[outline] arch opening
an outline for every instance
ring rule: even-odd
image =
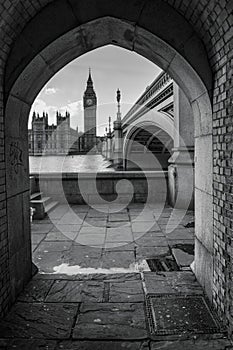
[[[143,161],[141,165],[143,170],[153,170],[157,171],[162,169],[168,171],[169,162],[168,161],[172,154],[173,143],[173,139],[167,132],[153,124],[134,126],[133,129],[128,132],[126,138],[125,143],[124,159],[126,159],[125,170],[135,170],[138,168],[136,164],[138,163],[139,159],[143,158]],[[151,164],[147,159],[147,153],[151,152],[157,159],[158,163],[158,168],[152,168],[153,164]]]
[[[159,38],[159,33],[150,32],[139,25],[135,26],[126,20],[101,16],[101,18],[90,21],[69,31],[65,35],[60,35],[42,50],[38,45],[37,51],[34,56],[15,77],[11,66],[13,57],[9,58],[5,83],[6,87],[6,155],[7,187],[8,223],[11,239],[15,239],[15,231],[12,225],[13,216],[22,216],[22,210],[25,210],[21,225],[24,236],[17,245],[12,246],[12,254],[24,262],[25,276],[19,276],[17,269],[12,278],[13,295],[16,296],[24,283],[31,276],[30,257],[30,237],[29,206],[29,180],[27,123],[31,105],[41,88],[56,72],[73,59],[86,52],[105,45],[115,43],[127,49],[132,50],[145,57],[169,73],[185,93],[193,110],[195,129],[195,169],[196,173],[195,182],[195,190],[196,202],[206,203],[204,208],[208,210],[209,223],[205,223],[206,212],[202,212],[200,207],[196,209],[196,255],[195,272],[211,300],[212,294],[212,281],[213,271],[212,254],[213,244],[212,219],[212,184],[208,176],[212,171],[212,112],[209,94],[212,80],[208,74],[204,77],[197,67],[199,62],[192,62],[193,68],[186,57],[193,54],[193,50],[187,48],[187,54],[182,56],[177,48],[167,43],[171,39],[165,37]],[[205,55],[203,55],[203,66],[206,67],[207,63]],[[203,149],[207,150],[205,155],[201,154]],[[197,58],[200,52],[196,51],[195,56]],[[207,231],[207,236],[202,234]],[[85,44],[82,43],[85,36]],[[202,47],[199,48],[203,54]]]

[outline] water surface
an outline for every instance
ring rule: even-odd
[[[96,154],[98,155],[90,155],[56,156],[29,156],[29,163],[30,173],[49,172],[93,172],[104,172],[108,171],[110,172],[115,170],[111,166],[111,162],[105,160],[102,155]]]

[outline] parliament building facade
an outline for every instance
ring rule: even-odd
[[[61,155],[68,154],[77,140],[78,138],[78,128],[75,130],[70,127],[70,115],[67,111],[63,117],[58,111],[56,114],[56,119],[57,125],[49,125],[48,120],[48,114],[44,113],[40,116],[34,112],[32,119],[32,128],[28,131],[29,145],[29,155],[37,156],[40,155]]]
[[[33,156],[50,155],[61,155],[82,153],[93,152],[97,152],[98,144],[100,139],[96,134],[96,122],[97,100],[96,94],[93,87],[93,83],[90,69],[86,89],[83,97],[84,119],[84,134],[79,133],[78,128],[74,129],[70,127],[70,115],[67,111],[64,116],[59,112],[56,113],[56,124],[49,125],[48,120],[48,114],[44,112],[41,116],[33,111],[32,122],[32,127],[28,131],[29,155]]]

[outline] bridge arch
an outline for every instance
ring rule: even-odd
[[[146,148],[152,152],[154,151],[150,148],[149,144],[155,137],[163,148],[165,151],[165,148],[171,150],[173,144],[174,132],[174,122],[172,118],[160,112],[156,112],[150,113],[153,118],[149,121],[145,115],[142,117],[146,121],[141,121],[132,125],[128,125],[124,136],[123,149],[123,158],[125,162],[124,167],[127,171],[129,168],[127,164],[130,160],[130,155],[134,142],[141,143],[140,139],[139,134],[143,129],[145,133],[147,133],[148,139],[146,143]],[[157,154],[158,159],[159,163],[159,169],[165,169],[164,166],[170,156],[168,154],[167,157],[161,157]],[[166,134],[166,140],[161,137],[161,133]],[[146,170],[146,163],[143,169]],[[168,141],[169,145],[165,146]],[[160,116],[160,118],[157,117]]]
[[[91,1],[80,2],[60,0],[53,1],[39,12],[23,29],[14,40],[6,65],[4,90],[5,96],[5,149],[7,180],[6,188],[7,196],[9,241],[18,240],[18,246],[14,243],[10,251],[12,301],[16,297],[25,282],[31,276],[30,235],[30,223],[27,215],[29,183],[28,178],[28,157],[27,124],[30,107],[38,93],[45,84],[56,72],[73,59],[91,50],[109,44],[114,44],[136,52],[150,60],[168,72],[184,91],[192,106],[195,123],[196,147],[196,194],[209,208],[209,220],[205,227],[203,217],[207,214],[199,212],[197,219],[198,230],[207,232],[208,238],[202,237],[196,240],[196,254],[202,254],[202,261],[196,260],[196,274],[206,290],[207,294],[212,298],[213,265],[211,252],[213,243],[212,220],[212,183],[208,177],[212,171],[212,110],[210,100],[212,85],[211,71],[203,44],[189,23],[170,6],[163,1],[127,1],[127,7],[124,1],[117,2],[113,1],[100,1]],[[22,162],[16,173],[12,166],[12,147],[16,146],[20,153]],[[17,239],[14,224],[15,217],[22,217],[23,207],[24,211],[21,225],[17,232]],[[17,268],[18,264],[24,265],[24,274]],[[205,155],[201,155],[204,145]],[[206,271],[205,277],[202,271]]]

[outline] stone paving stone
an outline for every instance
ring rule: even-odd
[[[112,251],[135,251],[137,247],[137,245],[133,242],[105,242],[104,252],[107,251],[107,252]]]
[[[35,252],[36,248],[37,250],[38,244],[33,244],[32,242],[31,247],[32,252]]]
[[[44,219],[36,220],[33,219],[33,224],[52,224],[52,225],[60,220],[56,219],[53,219],[49,217],[45,217]]]
[[[133,233],[137,232],[141,233],[145,233],[149,231],[160,231],[160,229],[158,225],[155,221],[141,221],[133,222],[132,220],[131,225],[132,223],[132,229]]]
[[[59,231],[52,231],[47,234],[45,238],[45,241],[66,241],[70,239],[70,240],[74,240],[78,233],[75,231],[65,232],[65,234]]]
[[[81,205],[71,204],[70,206],[72,211],[79,213],[86,213],[89,211],[90,207],[87,205]]]
[[[121,242],[109,242],[105,241],[104,248],[105,251],[120,251],[118,252],[125,251],[134,251],[136,249],[136,245],[130,242],[125,241]],[[130,246],[131,243],[131,248]]]
[[[192,234],[193,237],[195,234],[195,228],[186,228],[190,234]]]
[[[139,213],[140,214],[132,213],[131,211],[130,216],[131,220],[134,221],[155,221],[154,214],[153,216],[153,212]]]
[[[83,245],[95,247],[96,246],[100,248],[104,248],[105,244],[105,233],[103,234],[95,234],[97,233],[91,234],[83,233],[79,233],[75,240],[75,242]]]
[[[106,275],[105,281],[110,282],[119,282],[132,281],[136,281],[141,280],[141,276],[140,273],[136,272],[137,273],[133,272],[135,273],[120,273],[108,275]]]
[[[45,301],[45,299],[54,281],[52,280],[38,280],[32,279],[27,285],[19,296],[17,300],[19,301],[28,302],[41,302]]]
[[[129,221],[129,217],[127,213],[110,213],[108,217],[108,221],[112,222],[125,221]]]
[[[170,218],[171,214],[171,212],[166,212],[162,211],[164,212],[160,213],[160,215],[158,219],[163,218],[167,218],[167,220]]]
[[[72,241],[57,242],[43,241],[38,247],[34,253],[33,256],[33,261],[42,273],[43,272],[54,272],[54,267],[57,266],[61,265],[61,264],[69,261],[69,251],[71,247],[72,243]]]
[[[162,224],[160,225],[165,225],[169,223],[171,225],[178,225],[182,223],[182,222],[183,221],[178,218],[173,218],[169,216],[167,217],[160,217],[157,221],[159,225]]]
[[[124,282],[114,282],[110,283],[109,301],[112,302],[143,302],[144,300],[144,295],[141,281],[129,281],[125,280]]]
[[[194,246],[194,241],[193,237],[192,239],[181,240],[183,239],[169,239],[168,237],[167,241],[169,245],[171,248],[176,246],[179,245],[183,245],[181,244],[187,245],[185,244],[192,245]]]
[[[81,274],[69,275],[59,274],[59,273],[55,275],[49,274],[38,274],[34,276],[33,280],[62,280],[81,281],[100,281],[100,282],[104,281],[108,282],[115,281],[136,280],[140,280],[141,276],[139,272],[119,272],[108,274],[100,273],[95,273]]]
[[[100,267],[101,262],[100,257],[101,259],[101,249],[97,247],[82,246],[77,244],[73,244],[70,249],[69,252],[68,257],[69,255],[69,261],[70,265],[78,265],[85,268],[90,267],[96,268]]]
[[[147,337],[146,324],[144,310],[144,303],[83,303],[81,306],[80,311],[73,333],[73,339],[122,339],[126,340],[133,339],[143,339]]]
[[[159,349],[168,350],[226,350],[230,349],[229,350],[233,348],[230,344],[230,342],[226,339],[194,339],[190,340],[166,341],[152,342],[151,345],[151,350],[161,350]]]
[[[96,210],[90,209],[86,217],[89,218],[106,218],[108,215],[108,209],[107,212],[98,211]]]
[[[113,350],[149,350],[148,343],[147,341],[143,342],[139,342],[117,341],[94,341],[96,340],[91,341],[87,341],[83,340],[85,341],[63,341],[59,344],[58,349],[59,350]]]
[[[107,218],[103,219],[104,218],[88,218],[84,219],[84,220],[82,224],[82,226],[88,226],[101,227],[105,227],[107,223]]]
[[[42,234],[36,233],[38,234],[32,234],[31,236],[31,240],[32,244],[37,245],[46,237],[46,234]]]
[[[9,313],[4,320],[0,321],[0,337],[9,338],[40,338],[44,339],[47,338],[52,340],[55,339],[62,339],[70,337],[73,322],[78,310],[78,305],[70,304],[66,304],[30,303],[19,303],[19,302],[14,305]]]
[[[89,225],[91,226],[82,226],[82,227],[79,232],[79,234],[105,234],[106,232],[106,228],[104,227],[99,227],[93,226]]]
[[[141,237],[139,233],[136,233],[133,235],[135,240],[135,243],[140,246],[145,246],[149,247],[154,246],[160,247],[164,246],[168,246],[167,240],[166,239],[163,235],[161,236],[157,236],[156,233],[148,232],[142,236]],[[160,231],[159,234],[162,234]]]
[[[55,350],[57,343],[56,341],[52,341],[45,339],[0,339],[0,349],[3,350]]]
[[[195,275],[191,272],[161,272],[163,273],[147,272],[143,272],[147,293],[152,294],[171,294],[175,293],[192,294],[203,294],[202,288],[196,280]]]
[[[39,252],[43,253],[58,252],[68,251],[70,249],[72,242],[68,241],[56,242],[47,242],[43,241],[39,246],[39,247],[37,250],[38,254]]]
[[[118,228],[107,228],[106,242],[131,242],[133,241],[133,237],[131,227],[120,227]]]
[[[72,232],[78,233],[80,231],[81,225],[73,224],[58,224],[58,223],[55,225],[54,226],[50,232],[55,232],[60,231],[60,232],[65,234],[67,231],[67,233]]]
[[[127,205],[128,209],[142,209],[146,206],[142,203],[131,203]],[[150,208],[149,205],[148,208]]]
[[[53,224],[46,224],[40,225],[42,224],[36,224],[32,223],[31,226],[31,230],[32,234],[45,234],[49,232],[53,228]]]
[[[160,256],[166,256],[170,255],[170,250],[168,246],[167,244],[167,246],[153,247],[154,246],[149,247],[139,246],[137,247],[136,254],[137,258],[145,258],[143,259],[152,258],[156,258]]]
[[[69,205],[60,205],[57,207],[49,213],[48,217],[51,219],[61,219],[64,214],[69,210]]]
[[[102,257],[102,268],[106,268],[108,269],[112,267],[115,268],[124,268],[129,269],[131,266],[135,261],[135,256],[133,251],[124,251],[118,252],[112,251],[108,252],[108,250]]]
[[[128,213],[128,208],[123,204],[116,203],[110,202],[109,201],[108,208],[109,213],[120,213],[118,212],[124,213]]]
[[[99,281],[74,281],[56,280],[48,294],[45,302],[69,302],[69,303],[86,301],[95,302],[103,302],[103,296],[104,286],[103,282]]]
[[[171,232],[175,230],[180,230],[181,228],[181,230],[185,229],[183,225],[179,224],[180,225],[169,224],[165,225],[167,224],[164,225],[160,224],[159,226],[161,230],[165,233],[167,232]]]
[[[52,273],[56,272],[56,267],[69,262],[68,251],[67,253],[63,252],[50,252],[49,254],[45,254],[41,253],[37,254],[37,249],[36,249],[33,254],[33,261],[35,265],[36,265],[41,273]]]
[[[61,224],[70,224],[70,223],[74,224],[81,225],[86,215],[86,213],[78,213],[73,211],[69,211],[65,213],[59,221],[58,223]]]
[[[192,239],[193,236],[190,233],[187,229],[183,228],[181,229],[176,229],[169,233],[167,233],[165,232],[166,237],[169,239],[185,239],[183,240],[188,239]]]
[[[176,248],[172,249],[172,253],[176,261],[177,265],[181,267],[185,267],[190,266],[194,259],[194,255],[188,253],[183,251],[180,249],[174,249]]]
[[[115,222],[107,222],[106,225],[107,228],[114,228],[117,227],[115,228],[119,227],[117,228],[131,227],[131,225],[129,221],[119,221]]]

